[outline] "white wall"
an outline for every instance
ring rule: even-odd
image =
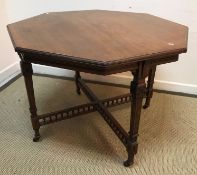
[[[125,11],[144,12],[152,14],[158,16],[183,24],[189,26],[189,48],[187,54],[182,54],[178,62],[164,65],[158,67],[156,75],[155,87],[161,89],[184,92],[186,93],[197,94],[197,79],[195,75],[197,75],[197,54],[195,50],[197,46],[197,0],[148,0],[150,1],[144,0],[95,0],[48,0],[16,0],[18,1],[10,0],[5,1],[0,1],[0,19],[4,21],[3,26],[7,23],[9,23],[46,12],[53,11],[79,10],[86,9],[99,9],[114,10]],[[3,42],[7,43],[4,47],[3,51],[5,59],[10,61],[3,62],[6,60],[2,58],[0,60],[0,70],[5,69],[8,65],[13,63],[16,61],[16,57],[13,52],[13,50],[10,46],[10,42],[5,30],[3,29],[0,34],[1,37],[3,37]],[[91,75],[86,75],[86,77],[103,81],[108,81],[128,84],[130,79],[130,73],[124,73],[103,78],[103,77]],[[63,70],[55,69],[50,69],[49,74],[73,76],[72,72]],[[44,68],[40,66],[35,67],[36,72],[48,73],[48,69]],[[7,13],[7,17],[5,14],[2,14],[2,10]],[[2,2],[6,2],[5,6],[2,6]],[[12,60],[10,60],[11,56],[13,56]],[[9,53],[8,55],[5,53]]]
[[[6,9],[6,5],[4,0],[1,0],[0,3],[0,86],[5,83],[11,78],[18,74],[19,72],[18,58],[17,58],[15,53],[14,53],[12,45],[7,32],[6,25],[8,21],[8,18]]]

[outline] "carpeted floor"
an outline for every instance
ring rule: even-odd
[[[110,175],[114,174],[119,175],[197,175],[197,98],[178,96],[159,93],[155,93],[152,100],[151,107],[142,111],[139,135],[139,146],[138,153],[135,158],[135,164],[129,168],[125,168],[121,163],[128,157],[124,147],[98,113],[93,113],[57,123],[45,126],[40,129],[42,139],[36,143],[32,142],[33,133],[30,120],[28,108],[29,108],[24,85],[22,77],[0,92],[0,175],[43,175],[64,175],[88,175],[92,174],[97,175]],[[75,85],[73,81],[34,76],[34,82],[38,112],[42,113],[64,108],[70,106],[83,103],[88,101],[84,94],[78,96],[75,92]],[[99,97],[103,98],[128,92],[128,89],[99,85],[89,84]],[[129,125],[130,105],[128,104],[115,107],[110,109],[120,123],[128,130]]]

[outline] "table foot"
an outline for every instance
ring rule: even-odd
[[[151,97],[152,99],[153,89],[148,89],[148,90],[145,103],[143,106],[143,109],[147,109],[150,105]]]
[[[126,167],[127,167],[131,166],[134,162],[135,161],[130,161],[129,159],[125,161],[124,161],[123,165]]]
[[[127,147],[128,157],[129,158],[125,161],[123,162],[125,163],[123,163],[125,167],[127,167],[131,166],[134,162],[134,157],[135,151],[134,150],[135,148],[131,145]]]
[[[123,163],[125,167],[127,167],[133,164],[134,162],[134,155],[137,154],[138,147],[138,143],[134,142],[136,143],[129,143],[128,148],[127,146],[128,158],[125,162],[124,160],[124,163]]]
[[[81,93],[80,89],[77,89],[77,94],[80,95]]]
[[[40,137],[41,137],[39,131],[40,130],[34,130],[35,132],[35,134],[33,138],[33,142],[35,142],[39,141]]]
[[[149,107],[150,105],[150,98],[148,101],[147,99],[144,105],[143,104],[143,109],[145,109]]]

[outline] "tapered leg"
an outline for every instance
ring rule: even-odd
[[[77,94],[81,95],[79,94],[81,94],[80,89],[80,87],[78,83],[78,79],[82,77],[80,77],[80,72],[78,71],[75,72],[75,76],[76,90]]]
[[[35,142],[39,140],[40,136],[39,130],[40,126],[37,116],[37,110],[35,102],[34,90],[33,85],[32,76],[33,72],[31,63],[25,62],[26,61],[22,61],[20,62],[21,68],[22,74],[23,74],[26,87],[27,94],[28,96],[29,104],[30,108],[29,108],[31,115],[32,126],[34,130],[35,134],[33,140]]]
[[[152,97],[153,93],[153,87],[155,74],[156,68],[156,66],[155,66],[153,67],[149,70],[149,72],[147,86],[146,99],[145,103],[143,107],[145,109],[149,107],[150,105],[150,101]]]
[[[139,67],[138,71],[137,71],[133,73],[134,77],[133,81],[131,82],[131,86],[130,88],[132,97],[131,106],[131,115],[130,124],[129,139],[127,147],[128,157],[128,158],[124,163],[125,166],[130,166],[134,161],[134,155],[137,153],[138,145],[137,141],[139,124],[141,111],[142,105],[142,101],[146,91],[145,81],[144,68],[142,64]]]

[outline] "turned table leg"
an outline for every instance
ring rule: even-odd
[[[25,61],[21,61],[20,63],[21,67],[21,70],[24,77],[25,84],[28,97],[29,104],[30,108],[29,109],[31,114],[31,118],[32,126],[34,130],[35,134],[33,140],[35,142],[39,140],[40,136],[39,130],[40,126],[39,121],[37,115],[37,108],[36,108],[34,92],[32,76],[33,73],[32,64]]]
[[[75,72],[75,76],[76,90],[77,94],[81,95],[79,94],[81,94],[80,89],[79,82],[78,84],[78,79],[81,78],[80,73],[81,72],[77,71]]]
[[[130,89],[132,97],[131,106],[131,113],[130,124],[129,139],[127,149],[128,154],[128,158],[124,163],[125,166],[130,166],[134,161],[134,155],[137,153],[138,145],[137,141],[139,124],[141,111],[143,98],[146,91],[145,78],[143,64],[139,65],[139,69],[135,72],[133,72],[134,78],[132,82],[131,81],[131,85]]]
[[[153,93],[153,87],[155,74],[156,68],[156,66],[155,66],[153,67],[149,70],[149,72],[147,86],[146,99],[145,103],[143,107],[145,109],[149,107],[150,105],[150,101],[152,97]]]

